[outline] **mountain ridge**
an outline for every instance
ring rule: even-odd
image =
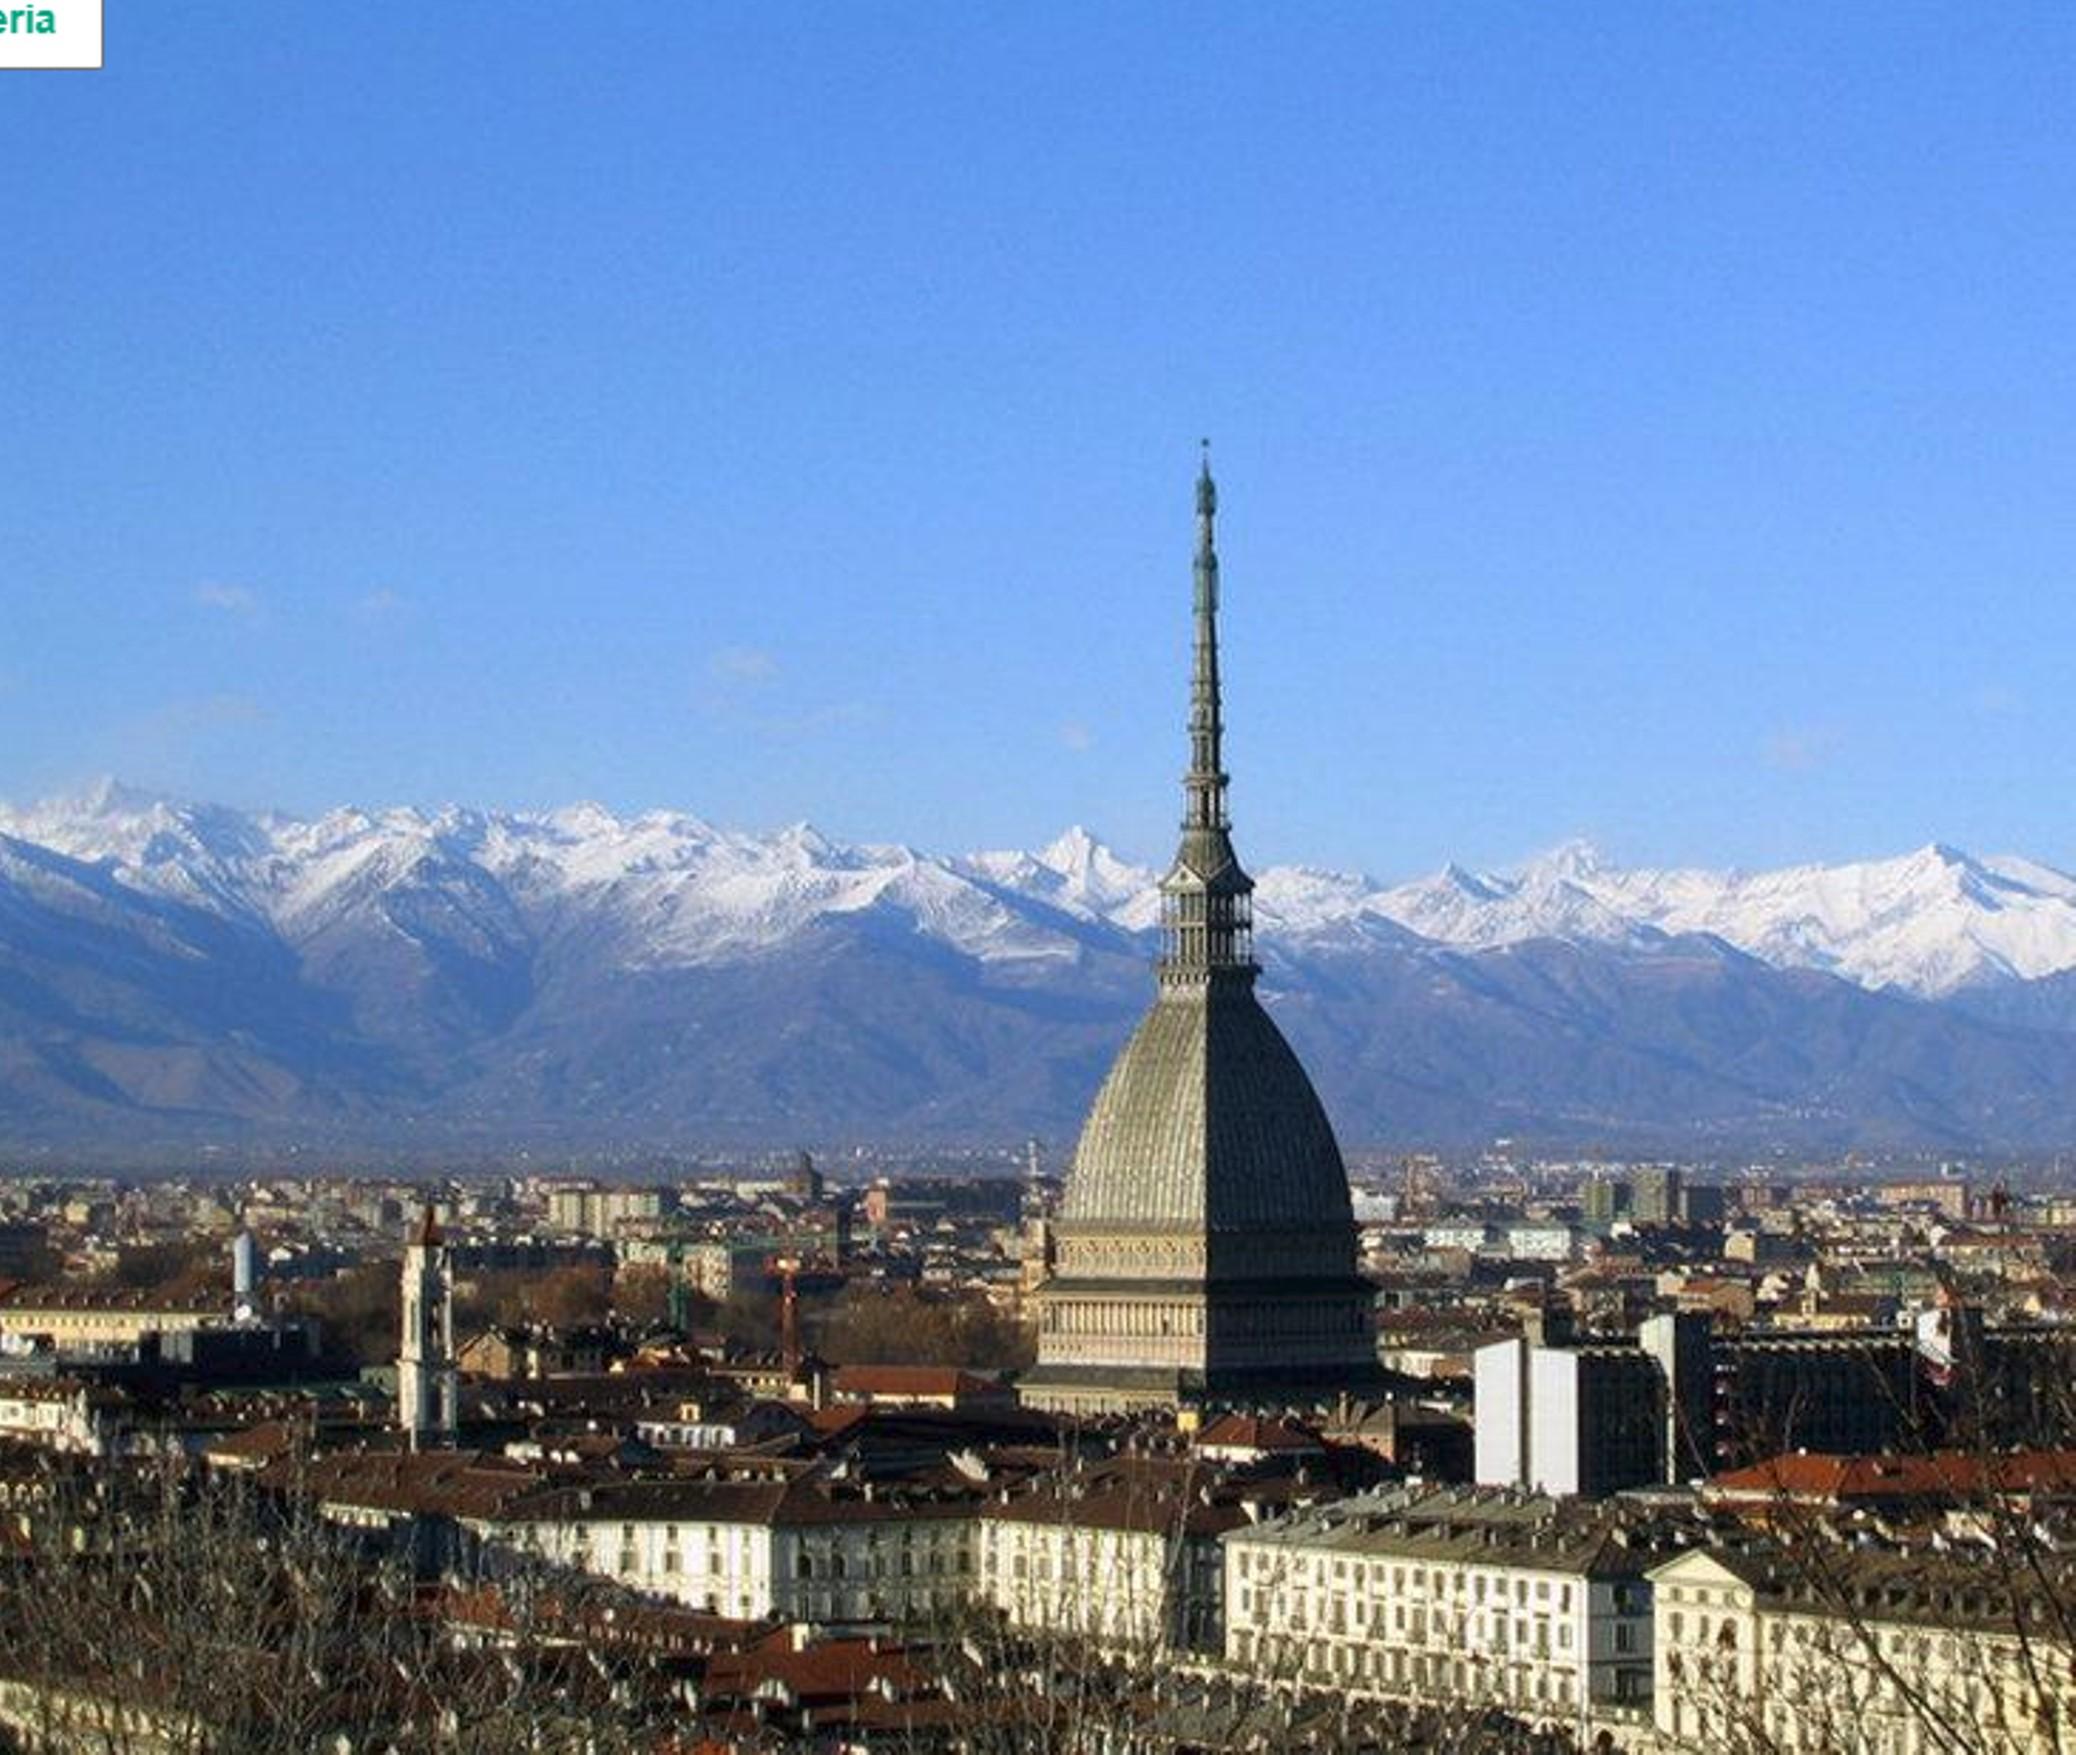
[[[77,796],[0,809],[0,1138],[405,1134],[415,1138],[966,1139],[1071,1134],[1107,1060],[1146,1001],[1158,879],[1077,824],[1041,849],[935,855],[893,843],[841,843],[802,823],[759,836],[676,811],[338,809],[310,818],[175,800],[106,781]],[[1502,1132],[1662,1142],[2060,1146],[2076,1135],[2076,880],[2040,862],[1934,844],[1891,859],[1759,873],[1624,869],[1572,842],[1510,871],[1444,870],[1399,884],[1299,865],[1261,871],[1255,904],[1265,989],[1350,1141],[1451,1142]]]

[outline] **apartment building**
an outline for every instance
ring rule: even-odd
[[[1961,1561],[1937,1554],[1872,1551],[1806,1540],[1792,1545],[1686,1552],[1653,1568],[1654,1723],[1659,1745],[1666,1750],[1759,1750],[1847,1755],[1927,1755],[1962,1747],[1986,1755],[2027,1755],[2065,1748],[2076,1689],[2076,1660],[2067,1599],[2022,1559]]]
[[[1641,1723],[1652,1681],[1652,1618],[1645,1572],[1653,1556],[1626,1518],[1613,1511],[1521,1491],[1408,1486],[1352,1497],[1225,1537],[1225,1656],[1257,1673],[1367,1695],[1504,1710],[1535,1722],[1583,1731],[1592,1723]]]
[[[1292,1482],[1244,1478],[1187,1457],[1123,1457],[1045,1477],[1021,1489],[1002,1492],[980,1514],[978,1596],[1016,1627],[1090,1638],[1111,1649],[1145,1651],[1163,1648],[1215,1652],[1223,1646],[1225,1563],[1220,1536],[1287,1505]]]

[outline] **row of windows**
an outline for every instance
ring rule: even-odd
[[[1274,1636],[1242,1632],[1234,1637],[1234,1657],[1271,1673],[1290,1666],[1311,1677],[1356,1686],[1367,1684],[1386,1692],[1405,1692],[1468,1699],[1504,1699],[1562,1709],[1576,1705],[1579,1687],[1572,1673],[1515,1666],[1496,1668],[1472,1657],[1410,1652],[1398,1647],[1310,1645],[1300,1648]],[[1640,1672],[1619,1674],[1615,1693],[1622,1698],[1640,1697],[1646,1687]]]
[[[1304,1595],[1242,1585],[1238,1610],[1242,1619],[1260,1618],[1283,1622],[1295,1631],[1317,1626],[1332,1634],[1354,1633],[1426,1641],[1430,1636],[1459,1644],[1468,1633],[1486,1647],[1503,1652],[1518,1645],[1541,1657],[1573,1650],[1573,1623],[1560,1620],[1553,1625],[1545,1616],[1517,1620],[1496,1614],[1469,1621],[1461,1614],[1448,1615],[1419,1606],[1352,1603],[1345,1597]],[[1630,1620],[1614,1626],[1614,1650],[1631,1654],[1639,1649],[1639,1628]]]
[[[1393,1593],[1420,1592],[1443,1596],[1467,1596],[1474,1602],[1510,1599],[1517,1604],[1553,1602],[1563,1611],[1570,1612],[1574,1602],[1574,1584],[1542,1577],[1507,1576],[1448,1567],[1427,1567],[1338,1558],[1329,1562],[1322,1556],[1291,1557],[1273,1552],[1254,1553],[1241,1548],[1235,1555],[1239,1576],[1308,1578],[1323,1580],[1367,1582],[1373,1590],[1388,1587]]]
[[[804,1550],[795,1559],[795,1576],[804,1580],[819,1577],[841,1580],[851,1576],[879,1578],[890,1576],[911,1577],[922,1573],[942,1577],[948,1569],[962,1576],[972,1573],[972,1551],[963,1547],[950,1556],[934,1546],[921,1558],[906,1550],[894,1555],[876,1553],[855,1559],[836,1549],[820,1555]]]
[[[1159,1336],[1203,1334],[1203,1311],[1200,1306],[1175,1310],[1136,1302],[1091,1304],[1054,1303],[1045,1308],[1045,1328],[1057,1334]]]

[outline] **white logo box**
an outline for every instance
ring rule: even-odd
[[[10,0],[0,0],[0,70],[88,70],[101,68],[103,52],[103,0],[37,0],[32,4],[17,4]]]

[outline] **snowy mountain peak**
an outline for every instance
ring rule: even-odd
[[[541,820],[559,831],[575,836],[621,833],[622,823],[608,808],[593,800],[581,800],[545,813]]]
[[[820,922],[903,919],[919,934],[987,962],[1077,955],[1077,945],[1142,933],[1158,919],[1158,871],[1123,860],[1086,826],[1073,825],[1040,849],[942,857],[895,845],[843,844],[804,822],[764,835],[719,829],[692,815],[655,809],[626,819],[593,802],[538,813],[346,807],[306,820],[170,799],[108,779],[71,796],[0,811],[0,834],[99,869],[103,880],[240,920],[265,922],[294,946],[365,920],[372,931],[429,934],[461,920],[501,935],[550,932],[581,915],[595,954],[635,966],[684,965],[759,953]],[[1669,935],[1709,934],[1763,961],[1928,996],[2076,970],[2076,878],[2033,860],[1977,857],[1940,841],[1890,859],[1754,873],[1618,868],[1587,841],[1571,841],[1498,874],[1451,864],[1432,876],[1389,887],[1353,873],[1285,866],[1257,873],[1257,916],[1267,946],[1310,955],[1421,941],[1475,951],[1539,939],[1646,949]]]
[[[127,785],[112,775],[101,775],[89,782],[77,795],[46,800],[40,808],[53,811],[70,809],[74,814],[97,817],[125,817],[178,809],[180,801]]]
[[[267,847],[267,829],[261,820],[221,806],[193,803],[131,787],[111,778],[101,778],[76,794],[55,796],[21,808],[0,805],[0,832],[91,864],[111,864],[126,882],[139,869],[156,868],[169,873],[168,889],[180,894],[217,886],[226,867],[258,857]]]
[[[826,859],[837,852],[836,847],[809,822],[802,820],[786,826],[775,838],[777,846],[809,862]]]
[[[1073,824],[1059,835],[1036,856],[1038,862],[1066,875],[1086,872],[1097,859],[1107,857],[1107,850],[1096,835],[1083,825]]]
[[[1510,892],[1511,887],[1506,881],[1476,871],[1452,861],[1433,879],[1437,885],[1456,889],[1481,900],[1494,900]]]
[[[1099,910],[1126,902],[1158,880],[1153,872],[1123,860],[1087,828],[1074,824],[1037,855],[1038,863],[1060,874],[1072,895]]]
[[[1531,859],[1519,874],[1524,882],[1589,881],[1609,868],[1598,847],[1589,839],[1575,837],[1562,842]]]

